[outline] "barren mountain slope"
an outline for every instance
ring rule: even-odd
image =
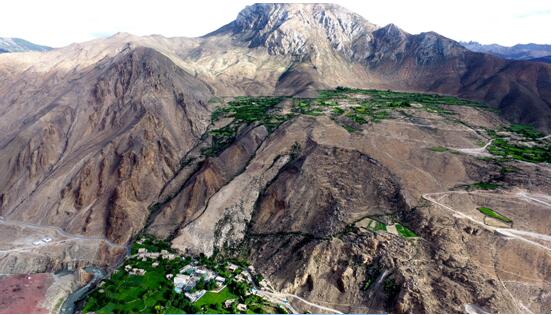
[[[22,109],[23,120],[16,121],[10,128],[15,132],[3,134],[0,161],[3,176],[0,182],[0,210],[4,219],[30,222],[60,227],[70,233],[105,238],[123,244],[135,233],[141,229],[147,218],[149,206],[180,163],[181,156],[195,144],[207,127],[209,114],[207,104],[212,95],[207,86],[188,74],[158,52],[148,48],[127,49],[112,58],[103,59],[100,63],[70,74],[49,89],[36,91],[32,99],[45,101],[33,104],[36,110]],[[19,108],[6,101],[2,108],[11,116]]]

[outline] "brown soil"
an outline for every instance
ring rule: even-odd
[[[45,299],[47,289],[53,282],[53,275],[45,273],[40,274],[7,276],[0,278],[0,314],[6,314],[13,313],[17,314],[32,313],[50,313],[46,308],[40,307]]]

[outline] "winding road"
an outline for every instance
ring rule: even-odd
[[[494,139],[490,139],[483,147],[473,148],[451,148],[452,150],[463,153],[476,156],[493,156],[487,152],[486,151],[488,147],[492,144],[493,140]]]
[[[52,231],[65,238],[62,240],[54,240],[50,242],[41,246],[49,245],[54,244],[58,244],[70,240],[98,241],[98,242],[102,241],[111,247],[124,248],[125,246],[111,242],[111,241],[104,237],[88,237],[80,235],[75,234],[71,234],[65,231],[61,228],[57,226],[35,224],[16,220],[12,220],[0,219],[0,224],[15,225],[32,229],[37,230],[48,230]],[[21,251],[31,249],[36,249],[42,245],[35,245],[37,246],[22,247],[6,250],[0,250],[0,252],[6,252]]]
[[[336,314],[344,314],[337,310],[327,307],[308,301],[303,298],[293,294],[285,293],[274,292],[263,290],[258,290],[258,293],[271,299],[272,300],[276,300],[285,305],[289,306],[289,309],[292,310],[294,314],[299,314],[289,303],[288,298],[294,298],[308,305],[319,309],[328,312]]]
[[[440,196],[441,198],[449,194],[457,193],[455,194],[479,193],[479,191],[473,191],[469,192],[465,191],[449,191],[445,192],[429,193],[422,195],[422,198],[431,202],[453,213],[456,217],[468,219],[470,221],[481,226],[490,231],[498,233],[504,236],[514,238],[535,246],[542,248],[549,252],[551,251],[550,247],[531,240],[523,236],[550,242],[552,236],[528,231],[519,230],[508,228],[497,228],[490,226],[479,220],[475,219],[440,202],[440,199],[435,199],[434,197]],[[536,199],[534,199],[548,206],[551,205]],[[512,195],[519,199],[520,193]],[[528,196],[525,192],[523,196]]]

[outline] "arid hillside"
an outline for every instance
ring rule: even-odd
[[[466,50],[459,44],[434,32],[412,35],[393,25],[380,27],[343,8],[329,4],[258,4],[245,8],[234,21],[200,38],[137,37],[126,33],[43,52],[0,54],[0,207],[0,274],[11,275],[0,280],[11,285],[27,273],[39,274],[45,285],[55,285],[51,273],[93,266],[110,269],[119,264],[137,235],[146,233],[169,242],[174,250],[193,255],[224,255],[250,261],[298,311],[321,312],[325,307],[346,312],[542,312],[550,310],[550,93],[550,64],[507,60]],[[84,281],[68,280],[51,290],[58,298]],[[34,306],[40,310],[57,311],[60,305]],[[43,289],[28,294],[47,295]]]

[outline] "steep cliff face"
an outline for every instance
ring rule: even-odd
[[[369,35],[377,26],[368,22],[359,15],[333,4],[266,4],[251,5],[241,11],[235,21],[218,30],[213,34],[231,33],[235,38],[248,43],[249,48],[264,47],[271,55],[279,55],[292,56],[298,61],[311,60],[315,55],[327,53],[326,49],[330,48],[347,55],[352,53],[351,48],[356,41]]]
[[[0,181],[2,196],[1,212],[4,217],[58,226],[70,232],[104,237],[117,242],[125,242],[142,227],[148,215],[147,207],[156,197],[164,183],[169,179],[179,163],[183,153],[194,145],[207,127],[209,114],[207,103],[211,95],[207,86],[189,75],[155,50],[142,48],[124,52],[112,59],[104,60],[97,65],[71,76],[61,88],[40,92],[56,99],[45,106],[49,111],[39,112],[22,122],[18,133],[4,140],[1,157],[4,177]],[[39,99],[37,107],[44,106]],[[73,88],[68,88],[69,81]]]
[[[180,170],[178,174],[168,183],[161,196],[162,204],[157,205],[163,209],[157,213],[148,227],[148,231],[162,238],[172,237],[177,233],[178,229],[191,224],[203,215],[212,197],[223,187],[243,171],[267,135],[267,130],[263,125],[255,128],[250,127],[242,131],[244,133],[233,144],[216,157],[194,156],[192,152],[186,157],[190,162],[187,166]]]

